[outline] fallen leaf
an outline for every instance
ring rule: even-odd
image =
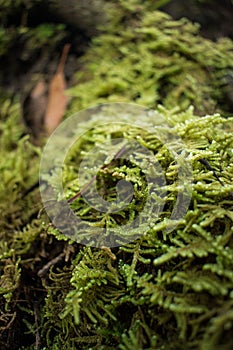
[[[45,113],[44,121],[44,125],[45,131],[50,135],[59,124],[65,112],[68,101],[68,97],[65,95],[66,83],[64,75],[64,67],[67,56],[70,48],[70,44],[64,45],[64,47],[60,62],[58,66],[57,70],[49,85],[48,92],[48,102],[47,107]]]
[[[37,139],[41,133],[43,129],[43,122],[48,100],[47,93],[47,85],[42,78],[33,88],[23,102],[22,111],[23,118],[25,123],[33,137]]]

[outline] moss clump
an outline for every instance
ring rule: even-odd
[[[1,98],[0,125],[0,191],[1,195],[0,202],[0,234],[1,238],[0,249],[0,267],[1,273],[0,284],[1,306],[1,336],[0,347],[4,350],[8,341],[8,335],[11,339],[11,343],[18,347],[21,337],[18,327],[20,320],[19,310],[17,301],[20,297],[23,286],[22,275],[21,275],[24,264],[24,254],[27,254],[32,247],[33,243],[42,230],[41,222],[36,219],[38,212],[39,193],[34,188],[35,182],[37,182],[38,176],[40,150],[34,147],[29,141],[28,136],[23,134],[23,125],[20,118],[20,110],[18,101],[13,101],[8,97]]]
[[[150,108],[157,108],[165,120],[182,140],[188,152],[192,166],[193,188],[189,209],[172,232],[166,232],[167,223],[177,198],[178,184],[177,165],[166,146],[154,135],[135,128],[128,128],[122,125],[115,131],[108,126],[91,128],[85,137],[73,147],[64,164],[63,181],[66,198],[72,198],[82,186],[76,180],[80,163],[89,150],[106,140],[122,136],[140,143],[159,159],[166,181],[165,206],[158,220],[137,239],[114,249],[86,247],[64,235],[52,226],[48,226],[49,220],[39,212],[42,207],[37,183],[41,150],[31,145],[22,127],[18,101],[3,97],[0,109],[0,191],[0,232],[1,236],[0,253],[0,349],[42,349],[46,350],[67,349],[116,349],[205,350],[232,349],[233,313],[233,233],[232,228],[233,214],[233,155],[232,118],[226,118],[217,114],[200,118],[199,114],[216,109],[225,109],[222,87],[225,83],[225,75],[232,67],[232,42],[225,40],[213,43],[197,36],[197,27],[185,21],[176,22],[160,12],[152,12],[155,1],[143,6],[140,0],[122,1],[112,8],[111,22],[103,35],[95,39],[84,59],[84,64],[79,83],[71,92],[75,97],[69,111],[76,111],[99,102],[120,101],[134,101]],[[143,209],[144,198],[148,193],[144,173],[139,164],[120,161],[112,164],[98,175],[99,190],[104,189],[102,196],[111,202],[116,196],[115,185],[122,178],[130,179],[135,191],[135,197],[127,213],[127,208],[120,213],[124,223],[131,219],[129,212],[136,217]],[[117,214],[97,216],[88,205],[80,197],[71,204],[76,214],[95,224],[116,225],[122,220]],[[52,172],[46,181],[53,185],[57,171]],[[169,110],[157,105],[163,102]],[[191,102],[195,109],[186,108]]]
[[[11,130],[12,140],[1,146],[2,152],[7,152],[1,162],[1,183],[6,179],[2,190],[1,211],[9,217],[7,221],[1,220],[1,257],[2,339],[14,336],[15,348],[34,349],[39,343],[42,349],[112,349],[117,347],[121,349],[207,349],[232,348],[232,298],[233,280],[232,269],[233,253],[232,210],[233,140],[231,130],[233,121],[216,115],[200,118],[193,115],[192,109],[182,113],[161,108],[160,113],[182,139],[189,153],[193,169],[193,194],[189,209],[174,231],[166,233],[166,223],[176,200],[177,170],[174,160],[169,157],[166,147],[153,136],[141,131],[140,142],[158,157],[166,176],[167,188],[166,204],[157,223],[136,240],[112,250],[84,247],[62,235],[54,227],[44,230],[43,219],[36,219],[38,189],[30,191],[24,186],[25,176],[34,177],[37,171],[38,153],[21,134],[16,104],[6,124],[2,123],[2,135]],[[64,183],[68,198],[77,192],[79,184],[75,180],[76,168],[86,151],[106,138],[115,138],[121,131],[128,138],[139,140],[135,129],[127,130],[122,126],[113,132],[106,126],[92,129],[83,141],[76,144],[67,160],[64,172]],[[143,170],[140,175],[130,164],[113,164],[104,178],[105,183],[113,185],[119,178],[119,174],[130,176],[135,190],[143,183]],[[15,170],[10,178],[6,158],[15,160]],[[79,216],[83,206],[82,199],[78,199],[73,208]],[[204,157],[216,172],[209,170],[199,161]],[[16,165],[18,157],[23,160],[23,170]],[[139,202],[135,201],[134,210],[142,210]],[[107,199],[112,200],[112,191],[107,191]],[[12,186],[14,176],[18,176],[17,185]],[[49,181],[53,183],[53,173]],[[103,222],[103,217],[95,219]],[[11,189],[11,202],[8,193]],[[9,218],[12,212],[11,225]],[[27,163],[28,171],[24,169]],[[84,212],[88,215],[87,207]]]
[[[217,349],[224,345],[227,350],[232,347],[231,333],[233,328],[232,311],[232,295],[233,279],[232,268],[233,254],[232,207],[233,203],[232,166],[233,156],[232,152],[233,140],[230,130],[233,120],[223,118],[218,115],[200,118],[193,115],[192,109],[183,113],[171,112],[161,109],[162,114],[167,122],[174,126],[174,130],[183,140],[187,148],[193,168],[193,192],[189,210],[179,223],[176,229],[167,234],[166,225],[176,200],[178,182],[176,165],[168,156],[166,145],[162,145],[155,136],[121,125],[112,127],[107,124],[103,127],[91,128],[91,132],[73,149],[64,169],[65,189],[68,198],[80,190],[77,180],[79,164],[90,146],[94,147],[106,138],[114,138],[123,133],[126,139],[135,139],[145,146],[157,156],[165,171],[167,193],[166,203],[158,221],[154,223],[151,215],[146,212],[149,228],[145,233],[141,225],[141,237],[110,252],[106,249],[84,248],[75,256],[68,269],[51,271],[52,284],[47,286],[48,296],[42,312],[46,326],[42,327],[43,331],[50,334],[47,347],[54,349],[68,343],[70,348],[111,349],[117,346],[121,349]],[[121,178],[130,178],[137,196],[143,182],[143,172],[135,171],[135,165],[113,164],[104,174],[105,188],[109,185],[107,199],[112,200],[112,185]],[[90,220],[92,228],[94,222],[97,228],[101,225],[119,225],[115,214],[101,213],[95,218],[91,207],[84,203],[83,198],[78,198],[73,207],[74,211],[85,220]],[[138,202],[136,198],[130,204],[131,208],[130,213],[142,211],[143,198]],[[216,172],[210,171],[200,162],[203,158],[213,166]],[[50,228],[49,232],[62,240],[62,235],[54,228]],[[127,209],[122,214],[122,221],[128,218]],[[128,235],[123,226],[121,235]],[[51,184],[55,184],[53,175],[50,179]],[[80,241],[81,228],[76,240]],[[55,316],[61,320],[54,323]],[[65,339],[61,338],[60,334],[66,335]],[[216,175],[221,173],[221,180]],[[54,332],[58,336],[51,337]]]
[[[71,95],[75,97],[71,112],[76,112],[91,105],[104,102],[135,102],[155,109],[158,104],[162,104],[168,108],[179,107],[184,111],[190,104],[194,105],[197,114],[204,115],[220,109],[227,110],[225,98],[227,85],[227,77],[233,66],[233,42],[225,38],[215,43],[203,38],[198,35],[198,25],[192,24],[185,19],[174,21],[167,14],[153,10],[157,2],[151,2],[142,6],[141,1],[121,2],[111,11],[112,20],[109,25],[103,28],[103,34],[95,38],[92,46],[82,58],[83,69],[78,74],[79,83],[71,91]]]

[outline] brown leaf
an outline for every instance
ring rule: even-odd
[[[42,78],[33,88],[29,94],[23,102],[22,111],[24,121],[29,130],[32,134],[34,138],[38,138],[43,129],[43,120],[47,105],[47,85]]]
[[[70,48],[70,44],[64,45],[64,47],[60,62],[57,71],[51,81],[49,85],[48,96],[48,102],[47,107],[45,112],[44,125],[45,130],[48,134],[52,133],[59,124],[65,112],[68,101],[68,97],[65,95],[66,83],[63,72],[66,59]]]

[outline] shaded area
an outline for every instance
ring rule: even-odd
[[[233,13],[233,4],[232,0],[224,0],[220,1],[216,0],[174,0],[170,0],[162,9],[166,12],[170,14],[175,19],[179,19],[185,17],[189,19],[194,22],[198,22],[201,27],[201,31],[202,35],[210,39],[215,40],[221,37],[228,37],[233,38],[233,27],[232,23]]]

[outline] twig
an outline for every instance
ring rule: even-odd
[[[43,277],[47,272],[51,266],[56,264],[60,261],[61,261],[63,257],[64,257],[66,253],[64,252],[63,252],[58,255],[58,256],[51,260],[39,270],[37,274],[39,277]]]
[[[202,158],[198,160],[200,161],[199,162],[205,166],[208,170],[213,172],[213,174],[215,177],[223,187],[224,185],[224,184],[219,177],[215,171],[211,166],[207,160],[203,158]]]
[[[34,314],[35,318],[36,332],[36,342],[35,346],[36,350],[40,350],[40,338],[39,331],[38,316],[38,309],[36,303],[34,303]]]
[[[82,190],[80,190],[77,194],[72,197],[67,201],[69,205],[70,204],[73,202],[88,190],[93,182],[94,182],[96,178],[96,174],[95,176],[93,176],[91,180],[84,186]]]
[[[219,177],[215,171],[211,166],[207,160],[203,158],[202,158],[198,160],[200,161],[199,162],[205,166],[209,171],[213,171],[212,172],[215,177],[224,188],[224,184]],[[233,199],[233,192],[229,192],[230,195]]]
[[[68,203],[69,204],[73,203],[73,202],[88,190],[92,184],[96,179],[96,175],[95,174],[92,178],[77,194],[72,197],[67,201]],[[125,152],[126,146],[125,144],[118,152],[114,155],[113,160],[120,158],[123,153]],[[101,166],[101,169],[105,169],[109,167],[109,164]]]

